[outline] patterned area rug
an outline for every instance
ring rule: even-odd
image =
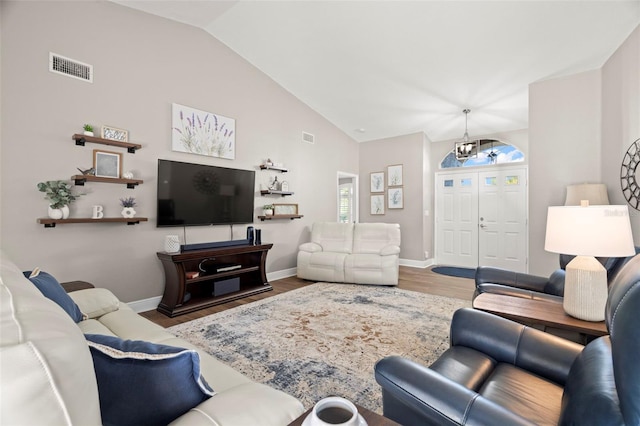
[[[469,301],[412,292],[390,287],[317,283],[253,303],[172,327],[169,331],[204,349],[209,353],[254,380],[284,391],[300,399],[308,409],[318,400],[329,395],[341,396],[381,414],[381,391],[374,378],[374,363],[387,355],[401,355],[429,365],[447,348],[450,319],[457,308],[472,306]]]

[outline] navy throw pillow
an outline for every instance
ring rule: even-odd
[[[44,296],[56,303],[65,310],[76,323],[77,323],[83,320],[83,315],[76,303],[73,301],[60,284],[55,277],[46,272],[40,271],[35,277],[30,277],[33,271],[26,271],[22,274],[31,281],[40,291]]]
[[[200,374],[200,362],[198,353],[194,350],[175,347],[134,340],[123,340],[117,337],[91,334],[85,334],[92,355],[97,382],[103,425],[166,425],[202,402],[215,394]]]

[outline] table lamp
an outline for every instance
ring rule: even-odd
[[[588,321],[604,321],[605,306],[608,295],[607,272],[603,265],[593,257],[624,257],[634,255],[635,251],[627,205],[607,205],[589,206],[586,201],[580,206],[554,206],[548,208],[545,247],[546,251],[577,256],[566,267],[565,284],[563,306],[566,313],[574,317]]]

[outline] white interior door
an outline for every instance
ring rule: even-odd
[[[478,262],[478,178],[477,173],[437,174],[436,181],[436,258],[439,264],[444,264],[467,267],[476,267]]]
[[[494,266],[520,272],[527,272],[527,244],[528,239],[527,208],[527,180],[526,167],[519,168],[497,168],[486,171],[463,171],[452,173],[436,173],[436,214],[435,218],[436,236],[436,263],[463,267]]]
[[[479,265],[497,267],[519,272],[527,272],[527,181],[526,168],[518,169],[496,169],[479,173],[479,203],[478,207],[479,225],[479,261]]]

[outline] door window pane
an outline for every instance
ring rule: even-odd
[[[519,185],[519,176],[515,175],[517,176],[506,176],[505,179],[505,185]]]
[[[445,181],[444,179],[443,186],[446,187],[452,187],[454,186],[454,182],[453,179],[446,179]]]

